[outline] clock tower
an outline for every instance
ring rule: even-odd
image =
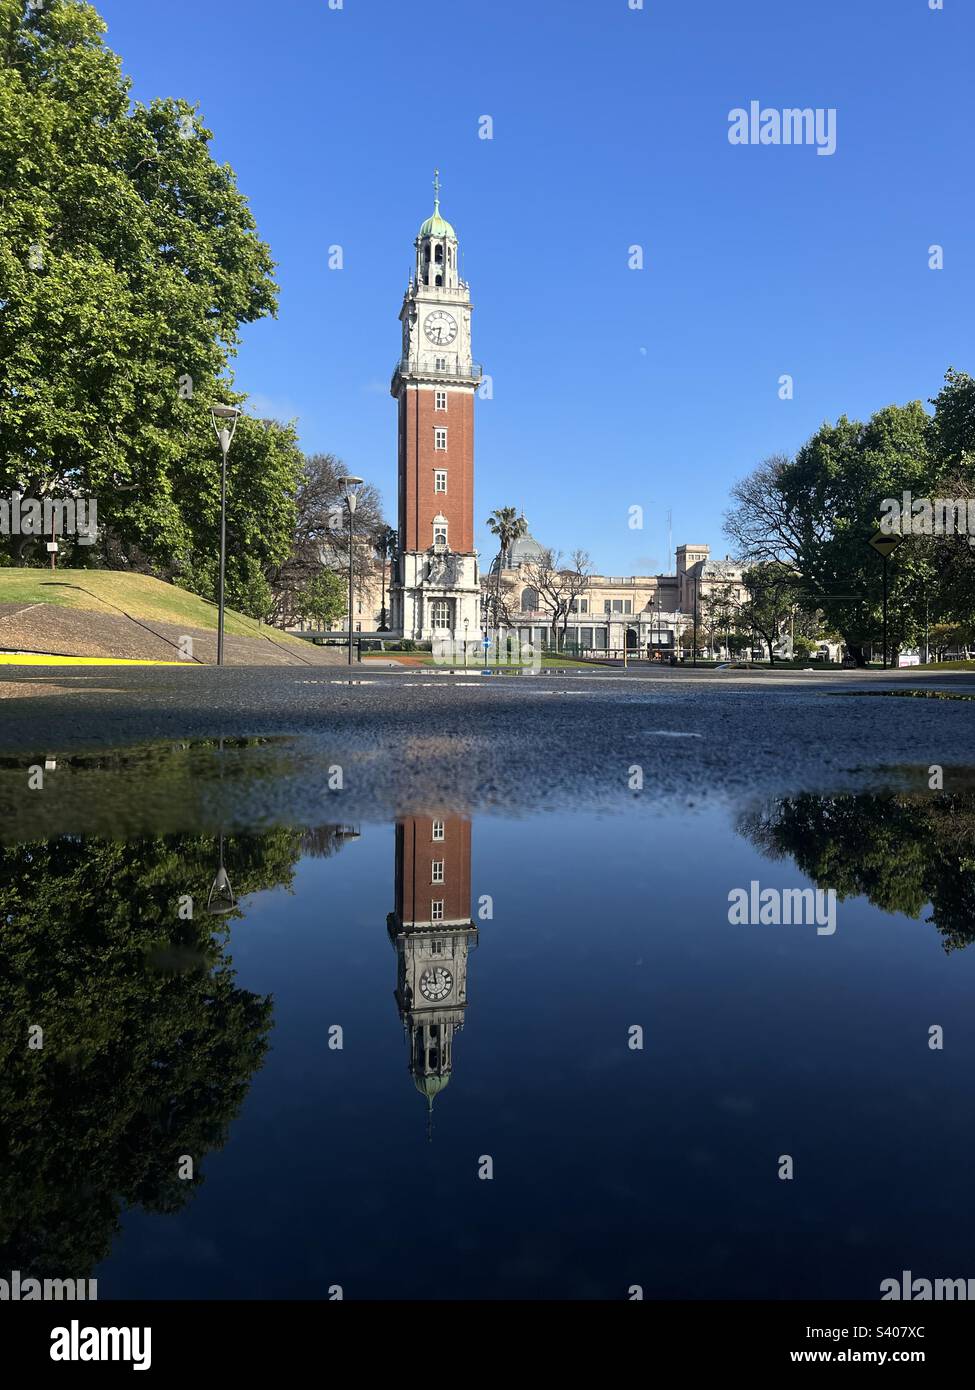
[[[396,823],[395,909],[387,919],[389,935],[398,957],[396,1000],[409,1046],[409,1069],[417,1090],[425,1097],[431,1112],[434,1098],[448,1084],[453,1069],[453,1041],[463,1028],[467,1002],[467,968],[470,949],[477,945],[478,933],[471,917],[471,823],[457,815],[439,818],[412,817]]]
[[[391,392],[398,406],[398,561],[391,589],[393,628],[409,639],[432,640],[443,649],[448,642],[476,641],[480,631],[480,583],[473,541],[473,457],[474,403],[482,368],[472,360],[471,327],[472,307],[468,285],[459,275],[458,240],[453,226],[440,215],[439,176],[436,177],[433,215],[422,224],[415,240],[415,262],[400,312],[402,331],[401,355],[392,377]]]

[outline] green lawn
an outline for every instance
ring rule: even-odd
[[[54,572],[38,568],[0,568],[0,603],[24,605],[46,603],[78,609],[112,613],[120,609],[130,617],[150,622],[162,622],[206,630],[217,630],[217,606],[187,591],[149,576],[115,571],[61,569]],[[300,641],[227,608],[225,615],[225,630],[229,635],[260,636],[271,633],[276,641],[287,644]]]

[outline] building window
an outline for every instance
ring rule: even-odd
[[[623,601],[620,599],[614,599],[612,602],[612,613],[623,613]]]
[[[435,285],[437,287],[443,287],[443,278],[442,274],[436,274]]]
[[[607,599],[608,600],[604,600],[604,613],[609,614],[612,612],[612,601]]]
[[[444,860],[434,860],[432,863],[432,883],[444,883]]]
[[[574,613],[588,613],[588,599],[582,598],[575,598],[571,600],[570,611]]]
[[[436,264],[443,264],[443,246],[439,244],[435,248],[434,258]]]
[[[623,604],[623,612],[626,614],[632,614],[632,607],[631,600],[625,600]]]
[[[445,837],[445,823],[441,820],[434,820],[432,823],[432,841],[444,841]]]
[[[435,358],[435,369],[438,371],[446,371],[447,367],[447,360],[444,358]]]
[[[446,548],[448,543],[448,530],[447,523],[434,523],[433,543],[435,548]]]
[[[435,430],[435,449],[438,451],[446,451],[447,447],[447,429],[444,427],[437,427]]]
[[[431,607],[431,622],[433,630],[450,630],[450,600],[435,600]]]
[[[534,612],[538,610],[538,591],[533,588],[529,587],[523,590],[521,601],[521,608],[523,612]]]
[[[438,470],[435,470],[435,493],[447,494],[447,470]]]
[[[447,411],[447,392],[438,390],[435,394],[435,407],[437,411]]]
[[[444,900],[433,900],[431,903],[431,921],[439,921],[443,920],[444,912]]]
[[[431,954],[436,955],[441,955],[443,951],[444,942],[439,939],[431,940]]]

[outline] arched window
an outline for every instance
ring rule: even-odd
[[[434,258],[437,264],[443,264],[443,246],[439,244],[435,248],[435,254]]]
[[[528,587],[523,590],[521,601],[521,610],[527,612],[534,612],[538,610],[538,591],[532,587]]]
[[[441,287],[443,284],[443,278],[442,274],[437,274],[435,283],[437,287]]]

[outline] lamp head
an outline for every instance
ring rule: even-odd
[[[210,409],[215,431],[223,453],[227,455],[241,413],[238,407],[228,406],[215,402]]]
[[[348,475],[339,479],[340,484],[344,490],[346,503],[351,514],[355,512],[359,492],[363,484],[363,479],[353,475]]]

